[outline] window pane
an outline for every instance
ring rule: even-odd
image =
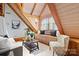
[[[42,19],[41,30],[48,30],[48,18],[45,18],[43,21]]]
[[[52,30],[57,30],[57,26],[56,25],[53,17],[50,17],[49,20],[49,29]]]

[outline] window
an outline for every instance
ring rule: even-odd
[[[57,26],[56,25],[53,17],[50,17],[49,20],[49,30],[57,30]]]
[[[41,26],[41,30],[48,30],[48,19],[47,18],[43,20],[42,21]]]
[[[41,25],[41,30],[57,30],[57,26],[56,25],[53,17],[48,17],[50,18],[46,18],[42,20]]]

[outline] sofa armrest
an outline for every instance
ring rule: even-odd
[[[14,56],[23,56],[23,47],[21,46],[19,47],[18,47],[12,50],[14,54]]]

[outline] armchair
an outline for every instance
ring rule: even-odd
[[[52,51],[53,49],[53,56],[55,52],[58,56],[66,55],[64,54],[66,53],[68,48],[69,36],[63,35],[58,34],[57,37],[57,41],[51,41],[50,40],[49,45],[51,49]]]

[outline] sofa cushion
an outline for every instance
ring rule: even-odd
[[[46,31],[42,30],[41,29],[40,34],[45,34],[45,32]]]
[[[51,36],[56,36],[56,32],[58,32],[56,30],[52,30],[51,32]]]

